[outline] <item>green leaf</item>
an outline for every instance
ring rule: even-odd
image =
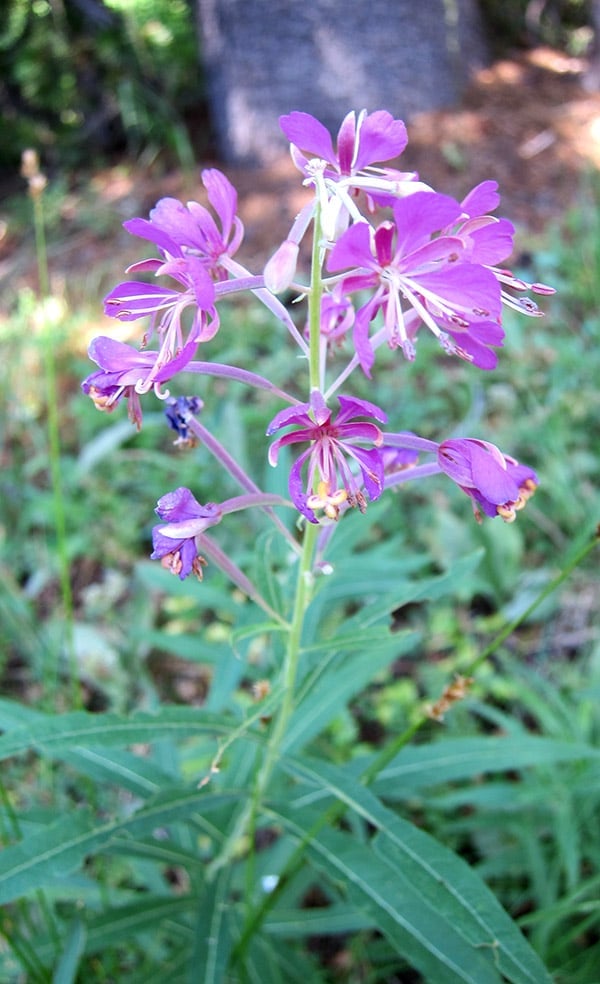
[[[100,823],[87,809],[83,808],[30,835],[22,842],[4,849],[0,855],[0,905],[40,888],[59,882],[62,876],[80,865],[87,856],[105,848],[116,836],[132,834],[142,836],[150,835],[159,826],[178,820],[193,820],[195,815],[221,808],[225,802],[240,801],[240,792],[212,794],[187,787],[174,787],[157,796],[134,814],[124,820],[112,819]]]
[[[74,984],[81,957],[85,949],[86,935],[85,928],[80,918],[76,918],[71,925],[62,955],[52,977],[52,984]]]
[[[341,903],[337,903],[332,905],[314,908],[285,910],[277,909],[268,915],[263,926],[270,935],[281,936],[287,939],[302,938],[313,935],[330,935],[354,933],[361,930],[375,928],[376,924],[366,913],[360,912],[354,907]]]
[[[406,876],[397,872],[385,857],[377,855],[372,843],[358,841],[355,836],[326,828],[320,831],[307,845],[307,855],[319,869],[340,885],[340,891],[359,911],[372,919],[376,927],[412,967],[419,970],[433,984],[500,984],[501,978],[483,952],[476,950],[411,883]],[[312,811],[289,814],[285,807],[275,813],[289,830],[301,839],[317,817]]]
[[[211,665],[225,659],[230,659],[232,655],[231,648],[228,644],[205,641],[197,635],[188,634],[181,632],[173,633],[155,630],[149,630],[137,633],[136,641],[152,647],[163,652],[170,653],[180,658],[196,663]]]
[[[197,905],[197,916],[194,933],[194,951],[192,956],[193,978],[195,984],[221,984],[226,978],[226,968],[233,945],[233,917],[235,907],[229,895],[229,889],[233,867],[222,868],[214,880],[206,885]]]
[[[373,893],[380,890],[376,879],[384,876],[384,864],[390,886],[399,878],[398,890],[391,888],[391,899],[398,898],[398,911],[390,914],[383,906],[384,919],[379,924],[387,936],[390,930],[390,917],[401,927],[399,938],[401,947],[412,941],[406,954],[413,960],[423,958],[423,947],[431,957],[434,947],[428,948],[417,915],[425,917],[429,907],[432,911],[429,931],[433,939],[448,949],[446,954],[452,963],[465,944],[479,957],[488,953],[492,962],[513,984],[552,984],[540,960],[482,880],[463,860],[425,833],[387,809],[371,792],[357,783],[353,775],[318,761],[281,759],[281,765],[297,779],[304,780],[311,788],[325,790],[337,801],[341,801],[380,832],[369,845],[369,851],[379,859],[370,877],[367,861],[361,856],[357,857],[357,892],[369,895],[368,911],[382,906]],[[322,847],[309,844],[309,850],[326,859],[332,874],[336,868],[328,831],[317,834],[318,843],[325,837]],[[305,833],[316,818],[311,810],[306,819],[299,820],[293,805],[279,811],[288,824]],[[466,976],[452,978],[480,984],[490,977]],[[414,939],[404,922],[412,912],[415,918]],[[476,958],[472,956],[466,967],[474,967]],[[352,858],[352,843],[346,845]],[[434,958],[445,963],[443,954]]]
[[[541,766],[600,757],[600,750],[582,742],[572,742],[532,735],[515,735],[448,739],[423,745],[406,746],[393,762],[380,773],[371,788],[388,800],[400,800],[412,797],[415,793],[435,785],[468,778],[483,774]]]
[[[329,661],[322,661],[308,678],[303,681],[299,691],[297,705],[290,721],[283,745],[284,749],[288,751],[306,744],[312,738],[319,734],[347,704],[350,699],[367,685],[379,671],[385,668],[400,655],[412,649],[420,637],[418,633],[409,630],[392,634],[387,628],[380,632],[372,629],[372,645],[367,642],[365,637],[357,652],[347,651],[337,645],[337,639],[331,639],[331,657]]]
[[[240,722],[224,720],[223,714],[209,714],[202,709],[187,707],[165,706],[154,712],[136,712],[126,716],[113,713],[99,714],[77,711],[58,716],[38,715],[31,722],[16,729],[0,738],[0,759],[20,754],[32,749],[44,754],[53,754],[59,751],[82,745],[88,747],[142,743],[151,743],[165,738],[184,739],[199,735],[208,735],[217,738],[227,737],[240,726]],[[12,706],[10,702],[0,700],[0,727],[7,727],[12,721]]]

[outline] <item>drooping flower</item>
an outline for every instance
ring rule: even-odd
[[[269,508],[275,505],[290,506],[289,502],[277,495],[256,491],[233,497],[218,504],[210,503],[203,505],[199,503],[188,488],[180,487],[159,498],[155,511],[164,522],[153,528],[152,535],[154,549],[150,559],[161,559],[161,565],[183,580],[192,572],[201,580],[207,561],[201,554],[201,550],[211,557],[239,588],[251,597],[256,597],[257,592],[248,579],[218,545],[205,534],[207,530],[221,521],[226,515],[250,508]]]
[[[355,348],[362,368],[368,376],[374,360],[374,350],[370,337],[370,325],[379,310],[383,310],[385,338],[391,347],[401,347],[407,359],[415,358],[414,340],[420,324],[425,323],[447,351],[454,353],[486,369],[493,368],[497,359],[487,346],[501,346],[504,334],[498,321],[501,309],[500,288],[495,275],[482,264],[472,262],[462,237],[441,232],[461,217],[461,206],[451,198],[432,192],[417,192],[393,204],[394,221],[385,221],[374,231],[367,222],[357,222],[346,231],[334,246],[328,258],[327,269],[334,273],[353,267],[343,279],[343,290],[349,293],[367,288],[373,293],[357,312],[354,331]]]
[[[444,441],[438,448],[437,457],[441,470],[472,498],[476,516],[479,508],[488,516],[500,515],[506,522],[512,522],[516,517],[516,512],[522,509],[539,484],[536,473],[529,467],[518,463],[515,459],[502,453],[497,447],[489,442],[473,439],[457,439]]]
[[[152,389],[161,398],[168,394],[161,393],[161,385],[186,367],[192,360],[198,344],[193,338],[174,357],[152,350],[139,351],[127,344],[106,336],[98,336],[92,340],[88,349],[89,356],[100,368],[85,379],[82,384],[83,391],[91,397],[97,408],[106,412],[112,412],[123,397],[127,398],[130,419],[140,428],[142,417],[139,395]]]
[[[221,521],[223,509],[215,504],[200,505],[188,488],[181,487],[159,498],[157,505],[156,512],[163,522],[153,528],[152,536],[154,549],[150,559],[160,559],[162,565],[183,580],[192,572],[202,580],[202,569],[206,562],[199,552],[196,537]]]
[[[451,439],[438,443],[408,432],[384,435],[384,449],[405,450],[415,453],[425,452],[435,455],[435,461],[420,465],[415,463],[408,469],[403,465],[386,474],[386,487],[393,487],[409,480],[414,480],[442,472],[458,485],[472,500],[476,519],[481,520],[481,512],[491,517],[499,515],[507,522],[514,521],[517,512],[523,508],[539,484],[538,478],[534,470],[502,452],[492,443],[473,438]]]
[[[276,465],[280,448],[298,443],[308,443],[307,449],[301,453],[292,466],[289,479],[290,497],[300,512],[312,523],[318,523],[314,510],[322,510],[329,519],[338,519],[341,506],[358,506],[362,512],[366,506],[363,488],[371,500],[378,499],[383,488],[383,468],[377,449],[383,440],[381,429],[371,420],[357,419],[369,417],[383,424],[388,418],[378,406],[358,398],[338,396],[340,411],[332,420],[332,412],[326,405],[321,393],[314,390],[310,402],[285,409],[276,415],[266,431],[269,436],[284,427],[294,425],[295,429],[274,441],[269,450],[269,462]],[[305,463],[309,464],[304,482],[302,475]]]

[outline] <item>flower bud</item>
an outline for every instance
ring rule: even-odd
[[[287,238],[280,246],[266,264],[264,271],[265,286],[273,293],[277,294],[289,287],[293,280],[296,270],[299,248],[298,244]]]

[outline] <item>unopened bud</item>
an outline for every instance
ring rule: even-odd
[[[298,244],[287,238],[280,246],[266,264],[264,271],[265,286],[274,294],[278,294],[291,285],[295,274],[299,250]]]

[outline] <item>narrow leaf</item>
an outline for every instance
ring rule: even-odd
[[[393,871],[407,879],[411,888],[421,900],[432,906],[441,920],[446,922],[478,952],[485,949],[492,950],[499,969],[514,984],[550,984],[550,979],[540,960],[482,880],[463,860],[427,834],[386,808],[371,791],[358,784],[352,774],[319,761],[305,759],[293,761],[284,759],[281,764],[290,773],[315,787],[327,790],[336,800],[340,800],[380,832],[375,842],[377,852]]]

